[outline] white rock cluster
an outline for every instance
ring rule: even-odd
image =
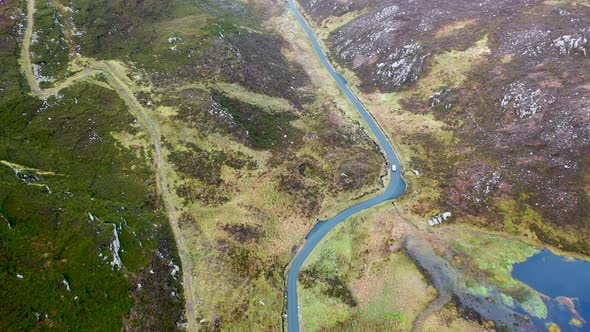
[[[386,85],[397,89],[404,84],[416,80],[422,68],[424,61],[428,55],[424,50],[424,45],[406,37],[403,31],[409,23],[404,18],[406,14],[396,5],[391,5],[378,8],[365,15],[360,16],[331,34],[329,43],[334,46],[335,55],[342,60],[349,63],[354,68],[364,68],[370,70],[371,80],[376,84]]]
[[[391,5],[383,8],[378,11],[374,17],[374,21],[379,22],[398,14],[400,8],[396,5]]]
[[[173,33],[172,36],[167,39],[168,43],[173,45],[172,46],[168,48],[173,51],[177,51],[178,49],[178,45],[183,42],[182,38],[178,37]]]
[[[501,174],[498,172],[493,172],[490,178],[485,182],[485,186],[483,189],[483,194],[485,195],[489,195],[492,191],[500,182],[501,178]]]
[[[63,279],[62,282],[63,286],[64,284],[68,292],[71,292],[71,289],[69,284],[67,280]]]
[[[117,266],[119,270],[123,267],[122,261],[119,255],[120,243],[119,239],[116,225],[114,225],[113,229],[114,235],[114,239],[110,246],[110,248],[113,254],[113,259],[111,263],[112,268],[114,269],[115,265]]]
[[[383,81],[393,84],[395,86],[399,86],[408,81],[415,81],[418,76],[420,67],[421,67],[426,56],[421,52],[424,46],[414,42],[397,49],[387,55],[383,61],[377,64],[375,74],[382,77]]]
[[[39,32],[34,30],[31,36],[31,45],[35,45],[38,44],[39,40]]]
[[[347,61],[351,61],[357,57],[369,57],[376,55],[380,56],[389,52],[390,48],[387,44],[395,36],[395,32],[399,30],[401,26],[401,22],[398,18],[399,10],[398,6],[393,5],[382,8],[371,15],[365,15],[352,21],[341,29],[335,32],[334,40],[335,52],[340,58]]]
[[[0,216],[6,223],[9,229],[13,229],[12,228],[10,221],[2,214],[0,214]]]
[[[37,82],[39,83],[46,82],[51,82],[54,80],[53,77],[49,76],[44,76],[42,73],[43,68],[39,65],[34,63],[32,64],[33,74]]]
[[[207,110],[209,114],[218,118],[230,120],[230,122],[234,122],[234,119],[232,115],[227,111],[216,101],[212,99],[211,108]]]
[[[449,110],[452,108],[453,104],[449,97],[451,96],[452,92],[450,89],[444,89],[437,92],[430,96],[429,101],[430,107],[433,108],[437,107],[437,106],[442,104],[444,109],[445,110]]]
[[[550,30],[543,29],[539,27],[535,27],[530,29],[513,31],[507,33],[506,39],[500,47],[500,50],[505,53],[517,54],[521,56],[528,56],[532,57],[540,55],[546,50],[549,36],[551,32]]]
[[[558,38],[553,41],[553,46],[559,49],[559,52],[564,55],[570,55],[578,53],[587,56],[588,50],[587,51],[588,43],[588,39],[585,37],[580,35],[576,36],[572,35],[565,35]]]
[[[503,97],[501,101],[501,106],[504,111],[509,110],[511,105],[519,118],[529,118],[542,110],[544,104],[552,103],[553,99],[545,93],[539,89],[528,88],[524,82],[514,82],[508,86],[508,92]]]
[[[178,41],[182,41],[182,39],[181,38],[174,35],[166,40],[168,40],[169,41],[167,42],[172,44]]]
[[[430,226],[435,226],[441,224],[445,221],[452,216],[452,213],[447,211],[435,216],[432,218],[428,220],[429,227]]]
[[[172,262],[171,260],[168,265],[172,267],[171,274],[173,276],[175,276],[177,272],[181,271],[180,270],[180,267]]]

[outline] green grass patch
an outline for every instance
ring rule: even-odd
[[[51,82],[62,79],[68,75],[69,52],[64,33],[61,27],[64,23],[62,18],[56,8],[47,0],[36,0],[36,11],[34,15],[34,19],[35,23],[33,31],[33,36],[30,48],[31,54],[31,60],[33,67],[33,71],[42,88],[51,86]]]
[[[150,301],[164,303],[170,293],[154,293],[152,298],[139,301],[133,298],[137,285],[132,281],[152,263],[151,252],[157,249],[167,253],[168,260],[178,261],[173,242],[160,242],[156,234],[170,234],[155,191],[155,181],[151,167],[128,150],[117,145],[111,131],[137,131],[124,103],[113,91],[88,84],[77,84],[44,101],[40,101],[16,91],[3,94],[0,105],[0,159],[12,163],[0,166],[0,214],[11,223],[0,226],[1,275],[5,281],[2,293],[2,330],[29,330],[43,328],[82,330],[90,329],[119,330],[138,303],[145,305]],[[182,314],[182,300],[159,311],[161,326],[174,327]],[[117,227],[121,247],[118,253],[122,259],[123,270],[112,266],[113,227]],[[165,284],[178,289],[180,285],[167,271],[161,271]],[[27,176],[17,176],[10,164],[20,164]],[[34,178],[32,169],[41,170]],[[69,292],[63,280],[68,282]]]
[[[513,300],[518,301],[525,311],[536,317],[543,318],[547,317],[547,309],[539,294],[511,276],[514,263],[523,262],[529,257],[535,254],[538,250],[519,240],[502,236],[485,234],[480,234],[476,236],[464,237],[454,242],[451,247],[455,251],[467,256],[473,265],[484,273],[486,281],[490,284],[495,286],[503,293],[501,297],[503,302],[509,306],[513,306]],[[487,296],[488,290],[486,286],[470,279],[465,283],[469,293]]]

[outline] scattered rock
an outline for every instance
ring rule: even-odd
[[[444,212],[440,214],[436,216],[435,216],[428,220],[429,227],[430,226],[435,226],[443,223],[443,221],[445,221],[452,216],[452,213],[450,212]]]
[[[538,88],[529,88],[526,83],[518,81],[513,83],[508,86],[508,90],[501,101],[501,106],[504,111],[507,111],[513,109],[516,114],[520,119],[529,118],[533,116],[537,113],[543,110],[544,107],[553,103],[553,98]]]
[[[70,286],[67,280],[63,279],[65,280],[62,280],[62,284],[64,284],[65,285],[68,292],[71,292]]]
[[[119,255],[120,245],[120,243],[117,230],[117,226],[113,225],[114,240],[113,241],[110,246],[110,248],[113,254],[113,259],[111,263],[113,270],[116,265],[119,270],[123,267],[122,261]]]
[[[565,55],[582,54],[587,57],[587,51],[588,39],[581,35],[565,35],[558,38],[553,41],[553,46],[557,48],[561,54]]]

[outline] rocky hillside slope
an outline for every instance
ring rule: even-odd
[[[367,95],[397,92],[395,102],[382,105],[382,113],[401,112],[432,117],[453,137],[446,140],[440,134],[406,128],[391,128],[393,138],[413,151],[408,158],[407,168],[420,170],[425,177],[435,177],[437,184],[431,185],[439,194],[437,200],[427,202],[431,207],[413,209],[425,217],[434,210],[452,210],[463,221],[494,229],[537,237],[544,242],[571,251],[590,254],[590,215],[588,190],[590,134],[590,88],[586,74],[590,68],[590,8],[585,1],[411,1],[354,1],[302,0],[301,4],[323,34],[333,60],[356,74],[359,89]]]
[[[586,1],[492,1],[300,0],[300,6],[331,59],[394,142],[409,189],[394,205],[369,211],[343,223],[318,246],[301,272],[302,325],[312,330],[405,330],[420,331],[559,330],[551,313],[564,299],[550,298],[512,277],[512,266],[535,254],[541,246],[583,257],[590,255],[590,78],[590,4]],[[584,329],[585,323],[575,317],[579,299],[567,299],[572,317],[561,328]]]

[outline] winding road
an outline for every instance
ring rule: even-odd
[[[297,278],[304,262],[309,255],[326,234],[330,232],[334,227],[354,214],[388,200],[398,197],[405,191],[406,185],[399,172],[399,161],[391,144],[384,133],[373,118],[347,85],[347,81],[331,65],[324,54],[319,43],[310,27],[300,13],[294,0],[288,0],[288,6],[300,24],[306,32],[322,64],[337,83],[339,87],[361,115],[377,139],[387,158],[389,165],[396,165],[398,172],[392,172],[389,183],[383,192],[379,195],[357,204],[342,211],[330,219],[318,222],[307,235],[305,242],[291,263],[288,273],[287,282],[287,304],[288,332],[299,332],[299,313],[297,289]]]

